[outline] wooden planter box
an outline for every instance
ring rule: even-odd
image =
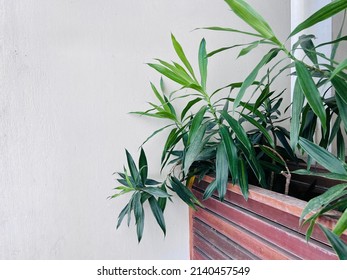
[[[206,259],[266,259],[271,260],[280,259],[319,259],[326,260],[338,258],[328,243],[323,233],[316,226],[309,243],[305,239],[306,227],[299,227],[299,218],[307,202],[301,200],[254,186],[250,186],[248,201],[245,201],[238,187],[230,184],[224,202],[220,201],[214,197],[202,202],[205,208],[199,208],[198,211],[190,210],[190,257],[195,260]],[[193,193],[201,200],[205,188],[214,178],[206,177],[198,184],[194,184]],[[332,218],[324,217],[318,221],[331,229],[336,221]],[[347,236],[343,235],[342,239],[347,241]]]

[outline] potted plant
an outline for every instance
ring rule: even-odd
[[[227,46],[208,53],[204,38],[200,43],[198,55],[199,75],[193,68],[176,38],[172,35],[172,43],[180,62],[168,62],[159,59],[148,65],[163,76],[179,85],[178,90],[165,94],[162,79],[160,89],[151,83],[152,90],[159,104],[150,103],[151,109],[136,114],[168,120],[169,124],[153,132],[143,144],[164,130],[169,130],[161,159],[162,168],[171,167],[163,183],[148,178],[148,166],[145,153],[142,148],[137,165],[130,154],[126,152],[128,168],[118,174],[120,184],[114,197],[131,193],[129,202],[119,214],[117,228],[127,216],[128,226],[133,212],[139,241],[141,240],[144,224],[144,211],[143,204],[148,202],[154,217],[165,234],[166,230],[163,212],[172,191],[193,209],[201,208],[191,213],[191,258],[336,258],[322,232],[326,235],[340,258],[346,258],[346,236],[342,235],[347,226],[347,215],[346,182],[327,189],[318,197],[306,202],[287,196],[292,174],[315,176],[347,182],[347,170],[344,155],[343,131],[347,129],[347,79],[344,71],[347,61],[336,62],[334,56],[339,43],[347,39],[340,34],[334,41],[324,43],[334,45],[330,59],[319,52],[320,45],[314,46],[314,35],[302,35],[290,50],[276,37],[268,23],[251,7],[243,0],[225,0],[234,13],[254,29],[254,33],[229,28],[211,27],[205,29],[244,33],[257,39],[248,44]],[[269,45],[270,49],[243,82],[232,82],[212,92],[206,91],[208,59],[219,52],[241,46],[240,56],[247,54],[260,45]],[[273,82],[288,69],[292,69],[296,79],[293,102],[291,106],[291,122],[289,131],[282,125],[281,106],[284,90],[272,91]],[[319,10],[293,30],[291,36],[347,8],[347,0],[336,0]],[[307,168],[294,171],[289,169],[289,162],[296,165],[303,160],[298,158],[301,153],[308,155]],[[301,237],[304,230],[299,224],[309,213],[307,235],[313,239],[308,243]],[[318,91],[325,86],[335,89],[335,96],[327,98]],[[310,170],[313,160],[328,170],[322,174]],[[333,142],[337,142],[339,152],[336,156],[325,150]],[[186,105],[179,111],[175,104],[176,99],[185,99]],[[305,52],[307,59],[299,59],[294,55],[298,48]],[[322,132],[322,137],[314,143],[314,134],[318,126]],[[276,184],[283,177],[283,195],[270,190],[282,191]],[[247,100],[245,92],[251,92],[256,101]],[[327,214],[341,216],[336,224],[336,218],[321,216]],[[322,224],[321,230],[313,228],[317,220]],[[257,213],[256,206],[266,201]],[[216,219],[224,214],[228,215],[220,220]],[[263,188],[252,186],[249,182],[254,183]],[[344,211],[342,215],[333,209]],[[211,231],[211,225],[218,227]],[[324,57],[322,62],[317,57]],[[209,217],[213,224],[208,224]],[[253,237],[250,242],[246,237]],[[220,245],[212,244],[212,240]]]

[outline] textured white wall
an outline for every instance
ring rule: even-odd
[[[241,37],[234,35],[199,31],[189,32],[196,27],[214,25],[238,27],[242,24],[231,14],[223,1],[207,0],[148,0],[144,1],[128,0],[24,0],[12,1],[0,0],[0,214],[0,259],[188,259],[188,209],[175,199],[175,204],[169,204],[166,214],[169,235],[164,239],[152,218],[148,214],[142,244],[137,244],[134,228],[128,229],[124,224],[119,231],[115,231],[116,218],[126,200],[107,200],[116,184],[112,173],[121,169],[125,161],[124,152],[125,147],[134,153],[145,138],[161,124],[126,114],[127,112],[146,108],[145,102],[151,99],[149,81],[158,82],[158,76],[144,64],[154,57],[170,59],[174,57],[170,42],[170,32],[174,33],[185,47],[188,56],[194,58],[202,35],[206,34],[209,49],[231,43]],[[210,72],[216,71],[209,86],[221,86],[230,81],[236,81],[248,74],[250,65],[255,65],[258,52],[252,57],[244,58],[238,66],[232,64],[235,53],[218,56],[210,65]],[[289,0],[253,1],[254,5],[270,20],[280,37],[285,38],[289,31]],[[158,138],[146,147],[151,163],[151,176],[159,177],[157,170],[162,140]]]

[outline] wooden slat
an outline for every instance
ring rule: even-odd
[[[245,260],[258,259],[256,256],[247,251],[239,245],[234,242],[218,232],[212,228],[208,225],[196,218],[193,223],[194,231],[191,235],[192,235],[194,240],[196,235],[203,236],[204,239],[213,244],[225,253],[230,259],[241,260]]]
[[[333,250],[324,244],[315,241],[307,242],[302,234],[299,234],[295,231],[282,226],[266,219],[258,215],[256,215],[245,210],[226,203],[223,203],[215,199],[211,199],[204,202],[204,207],[227,219],[248,231],[249,231],[280,247],[298,257],[304,259],[320,259],[324,260],[333,259],[337,259],[336,255]],[[194,192],[198,199],[202,199],[202,193]]]
[[[256,258],[267,259],[337,259],[336,255],[328,244],[323,233],[317,230],[314,233],[314,238],[307,243],[304,236],[305,228],[299,228],[299,218],[306,202],[287,196],[256,187],[251,187],[248,201],[245,201],[238,187],[229,185],[224,203],[212,198],[203,202],[205,208],[197,211],[190,211],[190,226],[191,230],[190,241],[192,259],[200,258],[222,259],[226,257],[232,259],[252,259]],[[193,193],[201,200],[204,189],[212,179],[208,177],[206,181],[194,186]],[[329,228],[334,227],[335,219],[324,217],[319,221]],[[347,240],[347,235],[343,235],[343,239]]]
[[[274,259],[279,260],[291,259],[295,259],[295,257],[281,250],[275,246],[256,236],[249,232],[245,231],[234,225],[221,219],[206,211],[206,210],[201,209],[195,213],[196,217],[209,224],[221,233],[234,241],[247,250],[261,259],[270,260]]]

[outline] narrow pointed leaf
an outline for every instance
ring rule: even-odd
[[[131,176],[137,185],[137,182],[138,184],[140,178],[138,170],[134,161],[130,153],[126,150],[126,155],[129,168],[129,169]]]
[[[188,144],[190,144],[194,139],[198,131],[201,126],[205,113],[207,109],[206,106],[203,106],[195,115],[192,121],[189,131],[188,140]]]
[[[328,189],[327,191],[320,195],[310,200],[305,207],[301,215],[300,219],[300,223],[302,223],[303,219],[310,213],[318,210],[323,207],[327,205],[331,202],[338,198],[343,194],[347,187],[347,184],[340,184],[335,186]]]
[[[292,110],[290,126],[290,142],[292,150],[293,150],[294,152],[298,142],[300,130],[300,118],[304,102],[304,95],[303,93],[298,79],[296,79],[294,87],[293,95]]]
[[[324,233],[331,244],[333,248],[337,254],[340,260],[347,260],[347,244],[342,241],[338,236],[330,231],[326,228],[320,225],[320,227]]]
[[[276,43],[279,43],[272,30],[268,23],[265,20],[261,15],[252,8],[249,4],[242,0],[225,0],[226,4],[227,3],[237,16],[239,16],[243,21],[249,25],[260,34],[264,38],[268,39]]]
[[[347,173],[344,162],[338,159],[329,152],[319,146],[308,140],[304,138],[300,137],[299,140],[299,144],[302,149],[316,161],[321,165],[331,172],[343,175],[347,175]]]
[[[171,35],[171,39],[175,50],[178,56],[186,67],[187,69],[194,78],[195,78],[193,69],[188,60],[183,50],[183,49],[179,43],[176,39],[172,33]]]
[[[215,180],[213,180],[208,186],[204,192],[203,196],[203,200],[205,200],[211,197],[216,190],[217,188],[217,181]]]
[[[347,230],[347,208],[346,208],[341,217],[340,217],[333,230],[333,233],[337,235],[337,236],[341,236],[343,233],[343,232]]]
[[[234,110],[238,107],[242,99],[245,94],[247,89],[253,84],[261,68],[269,62],[278,54],[279,50],[277,49],[273,49],[268,53],[266,54],[258,64],[247,77],[242,84],[242,85],[238,94],[234,102]]]
[[[148,200],[153,214],[158,224],[162,230],[164,234],[165,236],[166,234],[166,227],[164,217],[162,210],[159,206],[158,202],[157,201],[154,197],[150,197]]]
[[[194,100],[189,101],[185,108],[182,111],[181,116],[181,120],[183,120],[188,111],[193,107],[191,106],[195,106],[194,105],[202,100],[199,96],[198,98],[192,99]]]
[[[347,59],[346,59],[342,61],[335,69],[331,74],[330,80],[331,79],[336,75],[337,75],[343,70],[347,68]]]
[[[185,156],[184,165],[184,173],[187,174],[191,165],[196,159],[202,150],[205,144],[203,140],[205,133],[207,125],[203,123],[203,125],[199,127],[196,133],[196,134],[189,145],[188,149]]]
[[[297,78],[301,87],[302,91],[304,94],[307,100],[313,111],[317,116],[320,120],[324,131],[326,131],[327,127],[326,126],[326,114],[322,100],[319,92],[313,80],[311,75],[303,63],[299,61],[296,61],[295,66],[297,74]]]
[[[225,147],[223,143],[220,143],[217,148],[216,161],[216,178],[217,188],[219,196],[220,199],[223,200],[226,193],[228,180],[228,161],[226,152]]]
[[[122,222],[124,218],[128,211],[129,206],[129,202],[122,210],[119,215],[118,218],[118,222],[116,228],[118,229]]]
[[[242,193],[245,200],[248,200],[248,176],[247,169],[245,163],[241,158],[238,162],[239,164],[239,169],[238,167],[239,173],[238,177],[239,179],[239,185]]]
[[[148,173],[148,168],[147,159],[144,151],[141,147],[141,151],[140,155],[139,160],[140,175],[143,186],[145,185],[147,179]]]
[[[204,91],[206,91],[207,70],[208,59],[207,57],[206,46],[206,42],[203,38],[200,44],[198,60],[199,62],[199,67],[201,79],[201,85]]]
[[[312,15],[307,19],[301,23],[291,32],[290,37],[291,37],[296,34],[303,30],[308,28],[326,19],[327,19],[340,12],[347,8],[347,1],[343,0],[335,0],[320,9]]]
[[[300,175],[305,175],[321,177],[333,180],[343,181],[347,182],[347,175],[343,175],[335,173],[327,172],[314,172],[304,169],[300,169],[298,170],[292,171],[292,173]]]
[[[143,189],[141,189],[142,191],[147,193],[153,196],[158,198],[162,197],[163,198],[167,198],[171,196],[166,192],[160,188],[158,187],[147,187]]]
[[[222,140],[223,144],[224,144],[228,160],[228,162],[230,173],[232,178],[232,182],[235,184],[239,174],[238,167],[238,160],[237,149],[231,136],[226,126],[222,125],[221,125],[220,129],[220,133]]]

